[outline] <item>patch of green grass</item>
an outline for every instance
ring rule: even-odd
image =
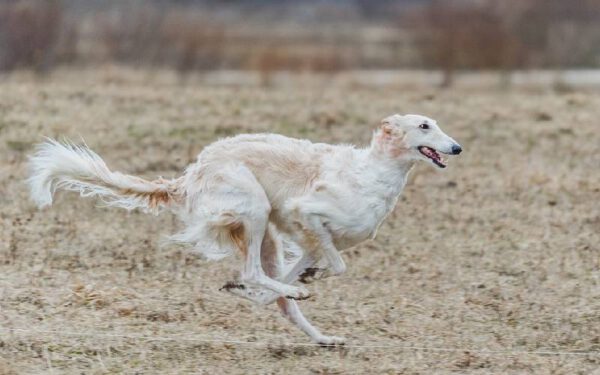
[[[238,126],[232,126],[230,127],[218,127],[214,129],[214,135],[217,136],[223,137],[224,136],[232,136],[242,132],[242,128]]]
[[[189,126],[190,127],[173,128],[168,130],[167,135],[167,136],[171,137],[182,138],[188,138],[189,136],[196,135],[204,130],[195,127]]]
[[[127,127],[127,135],[137,140],[145,138],[152,135],[152,133],[150,130],[142,128],[133,124],[129,124]]]
[[[33,143],[28,141],[7,140],[6,143],[7,147],[11,150],[19,152],[24,152],[28,150],[32,147]]]

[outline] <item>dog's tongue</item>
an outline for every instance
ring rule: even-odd
[[[439,154],[434,150],[428,147],[424,147],[424,150],[427,155],[431,157],[439,160],[440,158]]]
[[[431,148],[424,146],[421,149],[423,154],[432,159],[439,167],[443,168],[447,167],[446,166],[445,162],[439,153],[435,150]]]

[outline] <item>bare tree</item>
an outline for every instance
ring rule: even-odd
[[[57,60],[57,50],[61,41],[64,23],[64,13],[59,0],[48,0],[43,2],[29,1],[17,1],[0,4],[0,70],[8,70],[25,67],[34,69],[39,72],[48,71]],[[72,44],[68,48],[74,48],[76,36],[75,30],[71,30],[70,37],[66,41]],[[64,44],[63,49],[67,48]]]
[[[452,84],[455,71],[459,69],[491,69],[505,72],[513,68],[519,60],[522,51],[518,39],[509,32],[508,26],[498,10],[489,5],[466,2],[450,2],[434,1],[427,7],[416,14],[413,19],[413,29],[418,36],[416,40],[416,46],[427,66],[440,69],[443,73],[442,86],[446,87]]]

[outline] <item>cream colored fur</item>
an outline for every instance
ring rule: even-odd
[[[98,197],[107,205],[156,212],[166,208],[176,213],[184,223],[183,231],[170,237],[173,241],[188,244],[208,259],[221,259],[239,250],[245,256],[245,263],[238,285],[228,289],[233,293],[263,304],[277,300],[283,314],[296,324],[316,342],[329,345],[343,343],[341,338],[323,335],[303,317],[295,300],[310,297],[307,289],[293,284],[299,277],[306,281],[343,273],[347,269],[339,251],[374,237],[380,224],[395,206],[415,161],[423,160],[439,166],[419,149],[423,146],[447,154],[461,152],[458,144],[441,131],[434,120],[418,115],[393,115],[385,119],[375,132],[370,147],[358,148],[351,145],[332,145],[295,139],[273,134],[242,135],[217,141],[204,149],[179,179],[149,181],[109,170],[103,160],[87,147],[49,140],[40,145],[30,161],[31,176],[28,180],[33,200],[41,207],[51,205],[54,192],[61,189]],[[301,253],[294,263],[286,267],[283,254],[292,248],[301,248]]]

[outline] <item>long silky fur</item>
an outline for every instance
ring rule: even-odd
[[[168,204],[167,199],[157,200],[151,198],[157,195],[170,197],[171,191],[169,184],[173,181],[164,180],[150,182],[137,177],[111,171],[100,157],[86,146],[76,145],[68,141],[59,142],[53,139],[47,138],[45,142],[39,145],[29,161],[30,176],[27,181],[30,189],[32,199],[41,208],[52,204],[54,193],[58,190],[64,190],[77,192],[83,197],[97,197],[107,206],[114,206],[130,210],[137,209],[156,214]]]

